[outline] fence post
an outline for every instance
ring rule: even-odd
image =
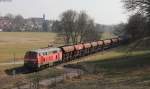
[[[16,56],[14,52],[13,54],[13,63],[14,61],[13,67],[15,67],[15,63],[16,59],[15,61],[16,57],[14,56]],[[16,71],[14,68],[12,72],[14,78],[15,80]]]

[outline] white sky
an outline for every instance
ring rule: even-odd
[[[124,14],[125,10],[122,6],[121,0],[12,0],[12,2],[0,2],[0,15],[4,15],[8,13],[16,14],[20,14],[25,17],[42,17],[43,13],[45,13],[47,19],[53,19],[51,20],[58,19],[61,13],[69,9],[72,9],[78,11],[78,12],[83,10],[87,12],[87,14],[95,20],[95,22],[102,24],[117,24],[121,22],[126,22],[127,17],[128,16]]]

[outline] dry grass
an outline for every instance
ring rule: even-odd
[[[16,56],[17,60],[23,60],[24,55],[27,50],[30,50],[38,48],[45,47],[49,44],[49,41],[52,45],[54,41],[56,36],[56,33],[44,32],[0,32],[0,63],[5,62],[9,62],[14,60],[14,55],[13,55],[15,52],[15,58]],[[0,71],[1,75],[0,78],[4,78],[2,77],[5,76],[5,78],[10,77],[6,74],[6,70],[13,69],[13,67],[19,67],[23,65],[7,65],[5,66],[0,66]],[[55,74],[50,74],[50,76],[53,75]]]
[[[16,83],[19,84],[23,85],[30,84],[30,81],[35,82],[34,80],[37,78],[40,80],[46,79],[57,76],[62,75],[64,73],[63,70],[53,68],[49,68],[42,70],[38,72],[34,72],[34,71],[27,73],[22,72],[24,71],[20,72],[17,72],[14,78],[13,74],[12,76],[12,71],[6,71],[6,69],[11,70],[14,68],[20,68],[21,65],[10,66],[10,65],[8,66],[3,66],[0,71],[1,75],[0,76],[0,89],[11,89],[12,87],[16,87]]]
[[[150,60],[149,62],[150,55],[149,57],[150,52],[145,50],[141,51],[135,51],[128,55],[125,54],[127,47],[125,46],[126,47],[122,47],[115,49],[102,53],[97,53],[86,57],[80,58],[82,59],[77,62],[81,62],[77,64],[84,66],[83,67],[87,70],[87,73],[80,78],[82,79],[75,79],[66,81],[62,84],[59,84],[52,88],[53,89],[150,89],[150,76],[149,78],[150,72]],[[48,42],[47,40],[52,41],[54,40],[55,34],[51,33],[0,33],[0,50],[1,48],[0,52],[0,58],[3,58],[3,60],[0,60],[0,62],[6,61],[6,59],[13,58],[8,55],[12,55],[13,52],[17,53],[16,57],[21,57],[23,56],[25,51],[31,48],[37,48],[47,46]],[[6,80],[4,81],[0,81],[1,86],[0,88],[6,84],[6,87],[12,87],[14,83],[13,77],[11,76],[3,75],[6,72],[2,71],[1,73],[2,75],[1,80]],[[44,70],[40,72],[40,77],[46,78],[48,77],[52,77],[58,73],[59,74],[63,73],[55,70],[56,69],[52,69],[50,70]],[[22,75],[22,74],[17,76],[17,81],[24,80],[26,80],[28,76],[32,76],[32,74]],[[1,69],[3,69],[3,70],[7,68],[11,68],[10,67],[10,66]],[[10,58],[5,58],[8,56]],[[71,62],[74,63],[78,63],[76,62]],[[6,83],[9,82],[9,84]]]
[[[24,57],[24,53],[28,50],[38,48],[45,47],[47,46],[49,42],[53,43],[54,39],[56,36],[56,34],[54,33],[46,32],[48,33],[41,32],[43,33],[35,32],[0,32],[0,62],[11,61],[13,60],[13,54],[15,54],[16,58],[22,58]]]
[[[111,32],[104,32],[103,34],[99,34],[101,35],[101,39],[109,39],[115,37],[117,37]]]
[[[13,61],[14,53],[17,59],[18,58],[23,58],[26,51],[32,49],[40,48],[42,47],[46,47],[49,43],[49,42],[55,45],[57,45],[54,43],[60,43],[59,41],[61,40],[55,40],[57,35],[56,33],[44,32],[0,32],[0,62],[2,62]],[[103,39],[115,37],[110,33],[103,33],[102,38]]]
[[[6,62],[13,61],[13,54],[15,53],[16,58],[23,58],[26,51],[29,50],[35,49],[37,48],[46,47],[49,43],[50,41],[53,44],[54,41],[56,36],[56,33],[44,32],[0,32],[0,63],[2,62]],[[20,83],[26,83],[30,80],[31,76],[34,78],[34,73],[30,73],[24,74],[20,72],[21,73],[17,74],[15,78],[12,75],[12,69],[15,68],[21,68],[19,67],[23,65],[8,65],[4,66],[0,66],[0,89],[4,88],[9,89],[14,86],[15,86],[15,83],[20,81]],[[50,69],[46,69],[39,72],[40,79],[44,79],[50,77],[51,77],[62,74],[64,72],[61,70],[59,70],[51,68]],[[20,59],[19,59],[17,60],[22,60]]]

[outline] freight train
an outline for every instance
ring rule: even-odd
[[[61,63],[64,62],[70,61],[78,58],[81,57],[85,56],[98,52],[115,47],[122,44],[127,43],[128,39],[125,37],[118,37],[110,39],[95,41],[86,43],[82,43],[73,45],[67,45],[59,47],[49,47],[33,50],[27,51],[24,57],[24,66],[30,68],[39,68],[46,65],[50,66],[57,62]]]

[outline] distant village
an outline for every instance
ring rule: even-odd
[[[45,18],[45,14],[43,14],[43,17],[39,18],[31,17],[33,18],[24,18],[20,15],[14,17],[8,16],[4,16],[2,17],[1,15],[0,20],[0,32],[13,32],[17,31],[22,32],[28,31],[37,32],[45,31],[45,32],[53,30],[51,29],[52,27],[53,21],[47,20]]]

